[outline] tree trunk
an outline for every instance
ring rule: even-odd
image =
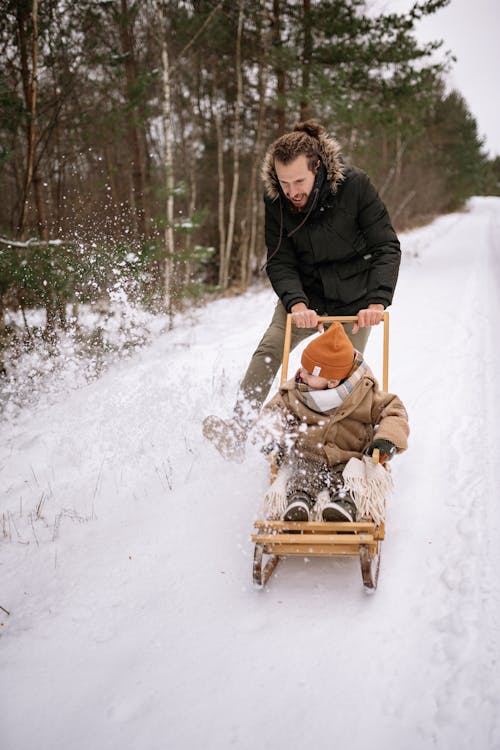
[[[125,60],[126,90],[127,101],[129,106],[129,113],[127,117],[127,137],[131,167],[132,191],[132,204],[135,208],[136,218],[136,227],[140,236],[146,236],[148,224],[146,213],[146,207],[144,195],[145,188],[144,167],[138,121],[138,111],[134,93],[137,83],[137,68],[134,53],[132,35],[129,22],[131,12],[128,6],[128,0],[121,0],[121,13],[119,19],[119,30],[121,50]]]
[[[193,111],[187,111],[181,106],[178,113],[179,119],[179,126],[181,142],[181,151],[184,174],[188,175],[188,187],[187,194],[188,206],[186,220],[191,221],[196,209],[197,193],[197,173],[194,154],[196,153],[196,149],[195,145],[197,138],[195,122],[195,117]],[[182,273],[179,274],[179,281],[183,291],[188,287],[191,279],[192,263],[192,231],[187,229],[184,235],[184,245],[182,253]]]
[[[189,167],[189,177],[190,192],[188,213],[191,218],[195,212],[196,208],[197,193],[196,172],[194,161],[191,159]],[[187,235],[185,251],[186,253],[186,257],[184,273],[184,287],[188,287],[191,280],[191,276],[192,264],[190,258],[192,251],[192,237],[190,232]]]
[[[403,167],[403,156],[407,146],[407,142],[402,141],[401,131],[399,128],[396,135],[396,149],[395,168],[395,172],[394,187],[398,190]],[[401,125],[401,118],[398,118],[398,124]]]
[[[28,62],[27,42],[25,25],[28,15],[25,9],[21,8],[21,3],[17,7],[17,23],[23,87],[28,118],[27,135],[27,154],[21,211],[18,226],[18,233],[21,238],[23,237],[27,221],[29,205],[29,195],[32,185],[35,166],[36,122],[37,89],[38,79],[38,0],[32,0],[32,10],[31,14],[32,24],[31,73],[30,77]]]
[[[240,130],[241,114],[243,95],[243,86],[241,56],[241,44],[243,24],[243,0],[240,0],[239,7],[238,23],[236,45],[236,54],[235,65],[237,92],[235,104],[233,138],[233,178],[231,196],[229,207],[229,212],[227,238],[224,257],[224,263],[222,263],[219,273],[219,285],[224,289],[228,288],[229,280],[229,270],[233,246],[236,210],[237,198],[238,198],[240,157]]]
[[[217,141],[217,165],[218,187],[218,222],[219,244],[219,285],[223,276],[223,267],[226,261],[226,236],[225,213],[225,189],[223,139],[222,126],[220,113],[216,111],[214,117]]]
[[[37,218],[38,232],[41,239],[48,240],[49,238],[45,206],[42,189],[42,182],[37,170],[35,168],[32,181],[33,191],[35,198],[35,203],[37,210]]]
[[[165,202],[166,220],[164,235],[165,258],[164,265],[164,300],[166,308],[172,321],[173,312],[172,295],[174,268],[174,177],[172,149],[173,136],[172,128],[171,88],[169,56],[167,42],[167,10],[163,2],[161,6],[162,18],[162,43],[161,48],[163,92],[162,107],[162,116],[164,136],[164,147],[163,160],[164,164],[166,203]]]
[[[311,8],[310,0],[303,0],[303,32],[304,36],[303,45],[302,68],[302,97],[300,105],[300,119],[303,121],[309,119],[310,115],[309,98],[310,74],[312,50]]]
[[[280,18],[281,11],[280,4],[280,0],[273,0],[272,36],[273,42],[273,46],[278,50],[278,60],[275,69],[277,84],[277,118],[278,136],[284,134],[286,126],[285,119],[285,72],[282,66],[282,62],[279,58],[281,51],[282,43],[281,39]]]
[[[250,186],[247,213],[249,221],[248,241],[244,243],[241,259],[240,275],[241,287],[246,288],[250,282],[256,259],[256,252],[259,220],[260,192],[258,188],[260,176],[260,168],[263,157],[266,119],[266,91],[268,76],[267,58],[271,41],[269,34],[262,34],[261,27],[262,41],[262,53],[259,57],[258,79],[257,88],[259,105],[255,149],[250,178]]]

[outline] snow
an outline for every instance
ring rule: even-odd
[[[391,319],[390,388],[407,404],[412,432],[409,452],[393,460],[394,495],[389,508],[378,590],[373,597],[364,595],[357,559],[288,558],[280,564],[264,591],[251,585],[252,525],[269,482],[265,461],[253,446],[242,465],[225,463],[201,437],[201,420],[207,413],[230,414],[238,382],[276,304],[268,288],[217,301],[178,321],[172,331],[157,334],[151,343],[92,382],[50,393],[4,421],[0,446],[1,508],[3,525],[1,607],[1,658],[2,750],[121,750],[293,748],[421,748],[495,750],[500,747],[499,604],[499,370],[500,198],[474,198],[464,212],[442,217],[431,225],[402,235],[403,263]],[[376,372],[381,369],[381,330],[374,330],[365,356]]]

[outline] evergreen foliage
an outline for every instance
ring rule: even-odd
[[[244,287],[256,277],[264,254],[259,167],[266,145],[299,118],[315,117],[339,138],[345,157],[370,174],[399,229],[460,207],[472,193],[500,192],[499,158],[488,161],[472,114],[460,94],[444,90],[444,73],[453,61],[448,52],[435,61],[440,41],[421,46],[413,34],[420,19],[443,8],[449,0],[417,1],[407,14],[368,15],[365,0],[251,0],[242,3],[225,0],[100,0],[47,0],[37,5],[30,0],[8,0],[0,17],[0,159],[2,194],[0,232],[4,237],[21,240],[37,236],[42,242],[38,248],[0,245],[0,288],[2,306],[45,306],[48,320],[64,323],[66,304],[102,300],[119,282],[143,303],[164,305],[167,277],[174,307],[219,285]],[[172,163],[166,163],[165,138],[173,139]],[[235,184],[236,213],[233,223],[229,208]],[[165,208],[169,199],[175,210],[172,227]],[[174,250],[166,245],[167,230],[173,229]],[[227,253],[228,278],[218,272]],[[172,112],[167,133],[165,111]]]

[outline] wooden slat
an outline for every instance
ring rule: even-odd
[[[254,526],[256,529],[263,530],[280,536],[282,532],[298,530],[313,534],[321,535],[336,531],[348,531],[349,533],[360,532],[368,532],[372,534],[374,539],[381,542],[385,537],[385,524],[383,523],[377,526],[371,521],[349,523],[351,522],[291,522],[264,520],[254,520]]]
[[[317,556],[326,557],[347,556],[354,557],[359,556],[359,546],[345,544],[327,545],[315,545],[311,547],[289,544],[267,544],[263,546],[265,554],[269,554],[281,556],[292,556],[313,557]],[[370,545],[370,551],[373,556],[376,552],[376,542],[374,545]]]
[[[254,527],[260,529],[265,529],[281,531],[284,530],[299,530],[313,533],[315,531],[321,532],[336,531],[374,531],[376,527],[373,521],[351,522],[326,522],[322,521],[314,522],[290,522],[275,520],[259,520],[254,520]]]
[[[260,533],[252,536],[252,541],[261,544],[282,544],[291,543],[302,546],[313,546],[317,544],[334,544],[357,545],[370,543],[374,541],[374,537],[370,534],[320,534],[290,534],[282,533],[277,535]]]
[[[383,336],[383,372],[382,387],[384,391],[388,392],[388,379],[389,357],[389,313],[385,310],[383,322],[384,327]]]
[[[287,379],[289,357],[291,345],[292,323],[292,314],[287,315],[284,342],[280,383],[282,385]]]

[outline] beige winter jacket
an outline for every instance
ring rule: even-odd
[[[281,386],[280,390],[263,409],[264,424],[275,426],[269,430],[275,441],[283,442],[289,447],[293,443],[292,451],[310,460],[325,461],[330,465],[345,464],[352,457],[360,458],[365,450],[375,438],[390,440],[401,452],[407,449],[407,440],[409,433],[408,415],[400,399],[395,395],[381,390],[369,367],[365,374],[339,408],[327,413],[319,413],[307,407],[300,399],[293,380],[289,380]],[[282,434],[277,436],[276,429]]]

